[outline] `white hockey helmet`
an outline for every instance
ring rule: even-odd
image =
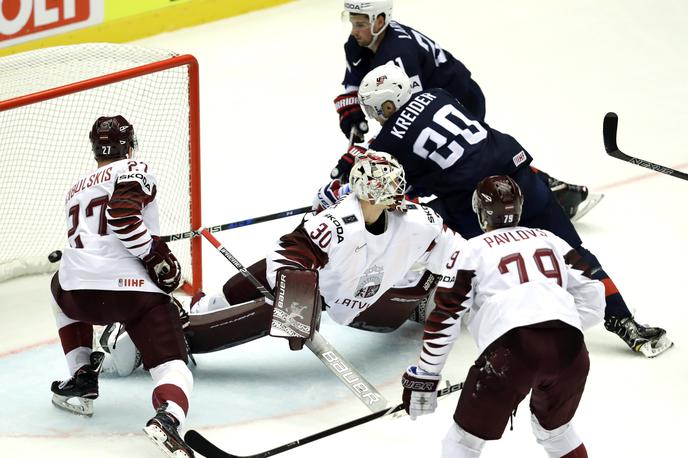
[[[396,207],[403,198],[406,186],[405,174],[403,168],[395,158],[387,153],[369,150],[364,154],[357,157],[350,173],[349,180],[353,191],[358,198],[375,205],[385,205]]]
[[[368,116],[382,123],[386,120],[382,106],[387,101],[391,101],[395,106],[397,110],[402,106],[408,102],[412,95],[412,88],[410,79],[406,74],[403,69],[391,63],[379,66],[370,71],[361,81],[358,92],[359,102],[363,107]]]
[[[344,10],[342,14],[343,19],[348,21],[351,14],[368,15],[371,26],[371,31],[375,39],[384,30],[385,30],[391,21],[392,17],[393,0],[369,0],[365,1],[355,0],[345,0],[344,5]],[[385,14],[385,22],[382,28],[376,33],[372,31],[372,27],[375,21],[380,14]]]

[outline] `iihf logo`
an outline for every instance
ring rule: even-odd
[[[144,284],[144,279],[139,278],[139,279],[126,278],[124,279],[120,278],[119,280],[118,278],[118,286],[121,287],[142,287]]]
[[[386,74],[381,76],[379,76],[376,80],[376,85],[379,86],[383,84],[387,78]]]

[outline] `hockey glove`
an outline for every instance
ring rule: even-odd
[[[366,149],[355,145],[351,145],[345,154],[341,156],[336,166],[331,170],[330,177],[333,179],[338,179],[343,183],[348,183],[349,174],[353,166],[356,157],[364,155],[367,150]]]
[[[313,210],[319,213],[332,205],[342,197],[352,192],[350,184],[342,184],[339,179],[335,179],[319,189],[312,205]]]
[[[167,293],[174,291],[179,285],[181,277],[181,268],[178,261],[165,242],[161,240],[158,236],[153,236],[153,241],[150,252],[141,259],[152,281],[162,290]]]
[[[357,91],[352,93],[342,94],[336,97],[334,100],[336,110],[339,115],[340,127],[347,138],[351,138],[352,129],[354,129],[353,143],[359,143],[364,141],[364,134],[368,132],[368,125],[364,114],[359,104]]]
[[[439,374],[428,373],[415,366],[409,366],[402,378],[402,384],[403,388],[402,401],[405,410],[409,415],[411,420],[415,420],[418,416],[433,413],[437,406],[437,387],[441,378]]]

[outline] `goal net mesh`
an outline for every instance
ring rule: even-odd
[[[175,57],[172,52],[129,45],[95,43],[51,48],[0,58],[0,281],[20,275],[56,270],[58,265],[48,263],[47,254],[66,245],[67,219],[64,206],[66,194],[80,175],[96,168],[88,135],[93,123],[99,116],[121,114],[134,125],[139,145],[134,157],[149,164],[156,176],[162,236],[190,230],[192,198],[190,187],[190,141],[189,68],[183,65],[118,81],[109,80],[107,76]],[[171,246],[183,267],[183,277],[192,284],[191,244],[188,239],[174,242]],[[80,86],[73,92],[56,89],[98,77],[98,86],[82,90]],[[17,99],[46,91],[46,99],[17,106]]]

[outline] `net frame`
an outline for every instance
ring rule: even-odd
[[[0,113],[72,95],[92,89],[98,88],[172,69],[186,67],[188,74],[188,148],[189,172],[188,181],[189,203],[189,227],[195,229],[201,226],[200,148],[199,66],[196,58],[191,55],[179,55],[158,50],[158,54],[165,53],[170,57],[152,62],[42,90],[13,97],[0,101]],[[58,265],[47,262],[47,255],[26,259],[5,260],[0,252],[0,264],[5,263],[5,267],[0,266],[0,281],[26,274],[55,271]],[[202,254],[200,238],[196,237],[188,241],[189,247],[190,270],[184,274],[184,290],[190,294],[202,289]],[[98,45],[108,47],[128,47],[135,51],[146,49],[129,45],[101,44],[90,44],[52,48],[56,49],[75,48],[81,46],[94,46]],[[87,151],[78,151],[73,154],[85,154],[89,157]],[[66,244],[66,228],[59,228],[63,232]],[[90,119],[86,121],[89,126],[96,119]],[[15,243],[30,243],[20,240]],[[54,248],[61,248],[64,244]],[[173,252],[177,250],[172,246]]]

